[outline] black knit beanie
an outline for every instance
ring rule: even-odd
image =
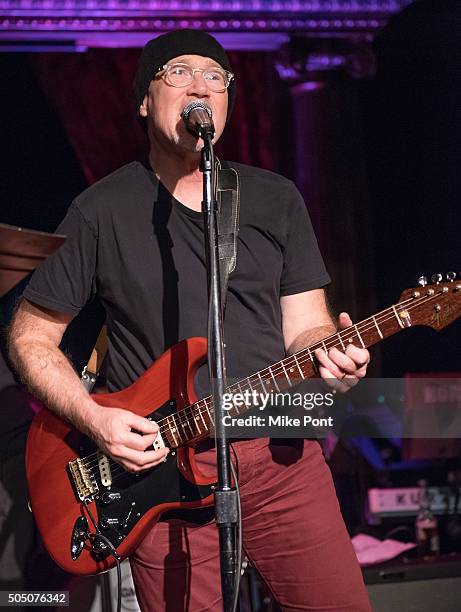
[[[150,82],[163,65],[173,58],[183,55],[198,55],[211,58],[226,70],[232,72],[231,66],[227,55],[223,47],[212,35],[199,30],[183,29],[169,32],[149,41],[142,50],[133,84],[133,89],[137,113],[148,90]],[[228,98],[227,121],[229,120],[235,100],[235,80],[232,79],[228,88]]]

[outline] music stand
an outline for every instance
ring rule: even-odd
[[[0,223],[0,298],[4,295],[31,272],[43,261],[63,244],[66,238],[62,235],[56,235],[43,232],[16,227]]]

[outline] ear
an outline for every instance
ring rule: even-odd
[[[147,106],[148,98],[147,94],[146,94],[139,108],[139,115],[142,117],[147,117]]]

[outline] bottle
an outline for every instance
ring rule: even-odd
[[[427,482],[424,480],[418,480],[419,492],[419,508],[415,523],[416,540],[418,555],[423,557],[439,555],[440,550],[438,528],[438,522],[431,510],[427,487]]]

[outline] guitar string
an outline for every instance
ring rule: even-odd
[[[196,413],[201,417],[208,414],[211,420],[210,408],[214,408],[211,404],[211,395],[191,405],[185,407],[173,415],[170,415],[158,421],[160,434],[167,432],[172,433],[170,425],[175,425],[174,429],[179,435],[172,438],[178,437],[182,444],[183,441],[177,426],[179,421],[186,438],[186,442],[190,441],[181,417],[181,412],[185,417],[188,424],[189,418],[185,414],[188,409],[192,416]],[[425,301],[429,301],[442,293],[431,295],[426,295],[416,299],[410,298],[383,310],[375,315],[364,320],[359,324],[362,332],[363,333],[375,328],[375,323],[372,319],[377,320],[381,323],[394,319],[397,316],[393,309],[398,307],[402,307],[408,302],[412,302],[408,310],[415,308]],[[318,348],[322,348],[322,343],[328,348],[337,346],[338,342],[331,342],[341,334],[343,340],[359,335],[355,329],[355,325],[331,336],[329,343],[325,340],[299,351],[303,353],[307,352],[309,356],[305,355],[303,358],[295,359],[300,365],[307,362],[312,362],[308,349],[311,349],[318,344]],[[283,366],[276,371],[271,368],[267,368],[251,375],[245,379],[235,384],[238,386],[246,380],[253,383],[255,387],[260,386],[264,389],[260,380],[250,380],[254,377],[257,376],[266,370],[270,369],[272,373],[271,377],[274,378],[274,371],[278,374],[285,370]],[[97,453],[92,453],[83,459],[86,468],[91,469],[98,464]],[[191,426],[189,425],[190,430],[193,435],[193,439],[200,437],[200,433],[194,433]],[[296,354],[285,358],[281,361],[288,361],[295,358]],[[109,458],[109,460],[122,469],[120,465]],[[90,459],[94,456],[96,460],[92,464]],[[204,411],[199,405],[204,404]],[[226,389],[230,390],[234,387],[230,386]],[[387,314],[392,315],[387,318]],[[369,326],[365,328],[365,323]],[[370,325],[367,324],[370,320]],[[210,403],[209,407],[206,405]]]
[[[439,292],[438,294],[422,296],[421,298],[410,298],[383,310],[375,315],[364,320],[359,324],[354,325],[344,330],[331,336],[329,342],[325,340],[315,344],[308,348],[311,349],[318,344],[318,348],[322,348],[323,343],[328,349],[339,344],[332,341],[341,334],[343,340],[347,340],[348,338],[360,335],[354,328],[360,325],[360,332],[365,333],[371,329],[375,329],[375,321],[382,323],[393,319],[397,316],[393,309],[398,307],[401,308],[408,302],[412,302],[408,309],[409,310],[421,305],[421,302],[428,301],[435,298],[443,292]],[[178,437],[182,444],[183,441],[177,426],[179,421],[186,438],[186,442],[191,440],[186,433],[184,422],[182,422],[181,413],[186,419],[194,439],[198,438],[205,432],[199,433],[195,433],[189,423],[189,417],[185,414],[188,410],[193,417],[198,411],[198,416],[208,415],[211,421],[210,409],[214,406],[207,407],[207,403],[211,402],[212,398],[210,396],[195,403],[185,407],[173,415],[170,415],[158,421],[160,434],[167,432],[172,433],[170,425],[173,424],[178,435],[172,437]],[[270,370],[272,378],[275,378],[274,374],[285,373],[285,369],[283,365],[277,369],[267,368],[251,375],[247,379],[250,383],[253,382],[254,386],[260,386],[264,389],[260,380],[250,380],[254,377],[257,376],[266,370]],[[98,465],[97,453],[92,453],[82,460],[88,470]],[[286,362],[292,360],[301,364],[312,361],[311,357],[306,355],[303,358],[295,359],[296,354],[281,360]],[[112,459],[107,459],[114,464],[114,473],[120,470],[126,471],[121,466]],[[201,403],[205,405],[205,409],[202,413]],[[309,352],[306,348],[301,350],[302,353]],[[234,384],[239,387],[243,380]],[[91,463],[92,456],[96,458],[95,462]],[[226,389],[231,390],[236,386],[230,386]],[[387,318],[387,314],[392,315]],[[382,315],[385,315],[384,319]]]

